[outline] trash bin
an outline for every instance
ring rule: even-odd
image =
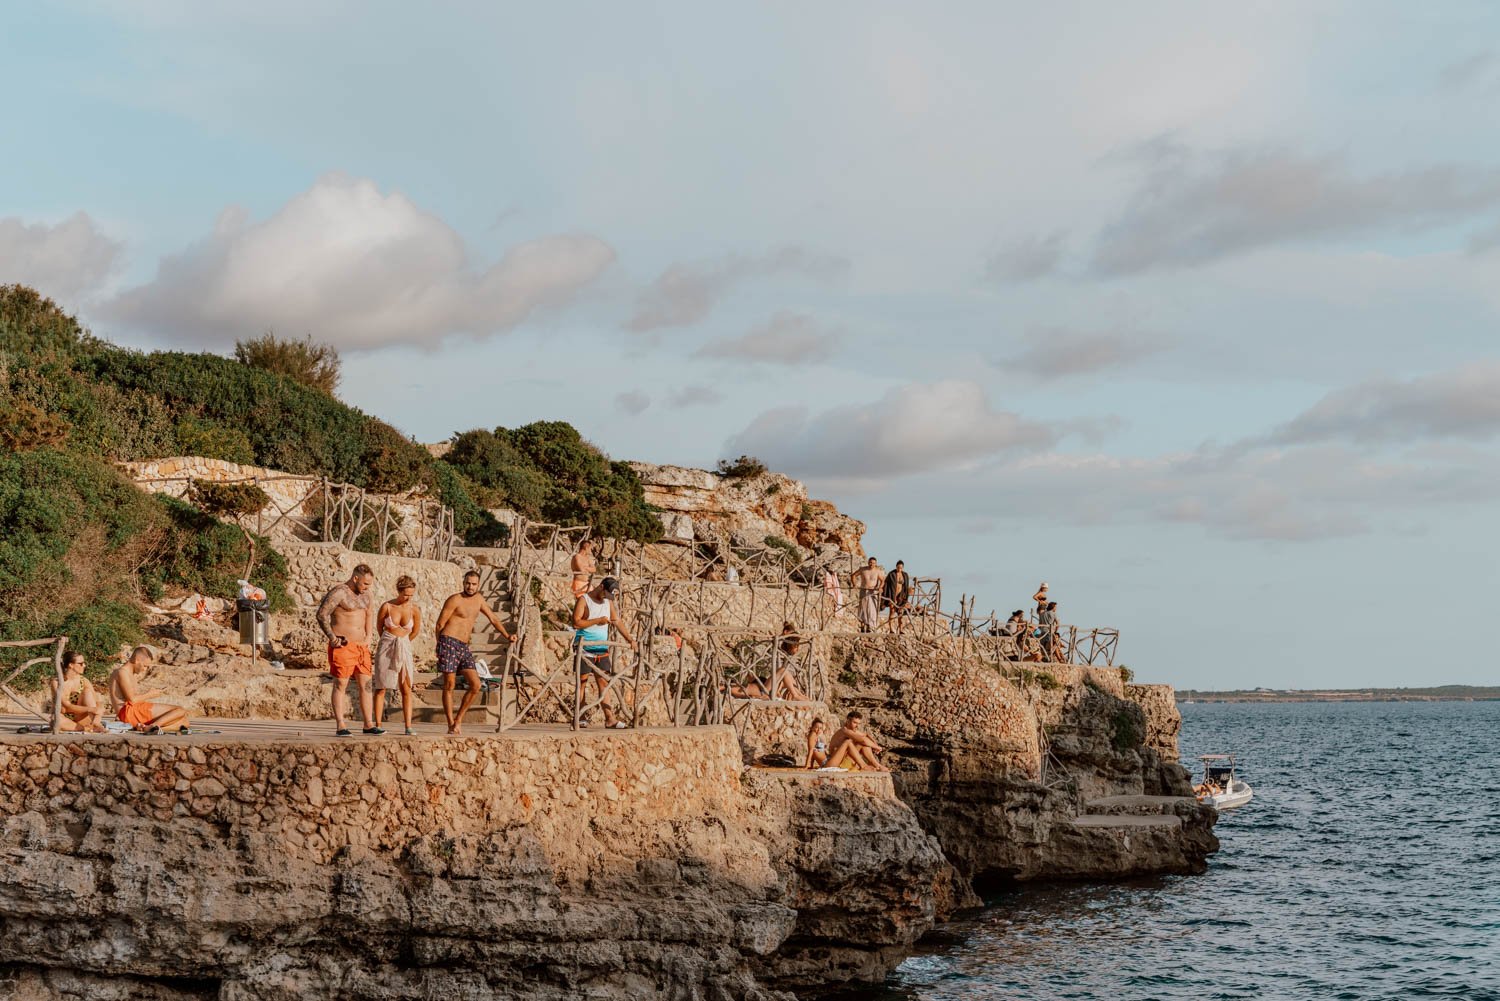
[[[269,645],[269,599],[242,598],[235,599],[241,644],[250,644],[255,650]]]

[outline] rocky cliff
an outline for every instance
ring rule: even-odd
[[[863,554],[861,542],[865,524],[841,513],[829,502],[810,499],[803,483],[771,471],[748,477],[726,477],[701,469],[636,462],[630,464],[640,478],[647,502],[661,509],[665,539],[677,542],[727,542],[737,546],[760,547],[768,536],[785,539],[810,552]]]
[[[1186,773],[1151,743],[1162,738],[1165,723],[1149,729],[1147,711],[1129,697],[1117,671],[1045,664],[1005,670],[965,656],[957,646],[886,637],[836,644],[831,671],[838,678],[831,704],[838,713],[857,707],[866,713],[872,734],[889,748],[896,791],[939,842],[959,873],[975,885],[1042,878],[1117,878],[1150,873],[1202,871],[1218,845],[1212,831],[1216,813],[1193,800]]]
[[[10,739],[0,743],[0,859],[0,997],[204,999],[273,1001],[336,996],[355,999],[625,998],[788,999],[783,988],[881,978],[948,907],[950,868],[881,775],[844,779],[740,772],[738,747],[729,727],[690,731],[562,734],[505,739],[384,742],[151,740],[134,738]]]

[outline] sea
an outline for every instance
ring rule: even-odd
[[[1146,879],[1116,884],[1026,884],[988,899],[986,907],[941,928],[879,988],[840,996],[861,1001],[1108,999],[1452,999],[1500,1001],[1500,702],[1184,704],[1180,746],[1185,764],[1205,753],[1231,752],[1254,793],[1252,803],[1221,815],[1216,830],[1222,844],[1205,875]]]

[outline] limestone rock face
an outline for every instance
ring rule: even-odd
[[[1026,665],[1006,672],[966,655],[956,643],[884,637],[836,646],[830,673],[838,679],[830,705],[837,717],[856,707],[866,713],[870,733],[887,748],[896,791],[940,843],[961,877],[980,886],[995,881],[1199,872],[1218,845],[1211,831],[1216,812],[1195,802],[1184,771],[1148,742],[1150,713],[1128,698],[1117,672],[1057,665]],[[1096,818],[1091,803],[1119,796],[1168,797],[1172,808],[1146,817]]]
[[[672,998],[687,1001],[792,1001],[784,987],[882,979],[950,904],[949,867],[883,775],[836,777],[740,771],[738,742],[729,726],[691,730],[403,741],[225,741],[206,738],[8,738],[0,746],[0,997],[256,1001],[532,998]]]
[[[742,546],[762,546],[767,535],[786,539],[812,552],[828,551],[863,555],[861,540],[865,524],[842,514],[829,502],[809,499],[804,484],[771,471],[747,478],[725,478],[707,470],[636,462],[630,464],[640,478],[647,502],[661,509],[666,539],[674,541],[723,541]]]

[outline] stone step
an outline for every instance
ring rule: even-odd
[[[429,723],[446,724],[446,718],[440,706],[418,705],[413,707],[413,723]],[[464,724],[469,725],[486,725],[494,723],[497,718],[488,708],[475,704],[464,715]],[[393,719],[398,726],[401,718],[398,707]],[[455,703],[455,713],[458,707]]]
[[[1191,811],[1197,811],[1197,801],[1191,797],[1135,795],[1114,795],[1086,801],[1085,808],[1090,814],[1109,815],[1135,815],[1142,816],[1175,814],[1185,807]]]
[[[1182,828],[1182,820],[1179,816],[1158,814],[1148,815],[1118,814],[1085,814],[1072,819],[1073,827],[1089,830],[1121,830],[1125,832],[1157,829],[1162,830],[1173,830]]]

